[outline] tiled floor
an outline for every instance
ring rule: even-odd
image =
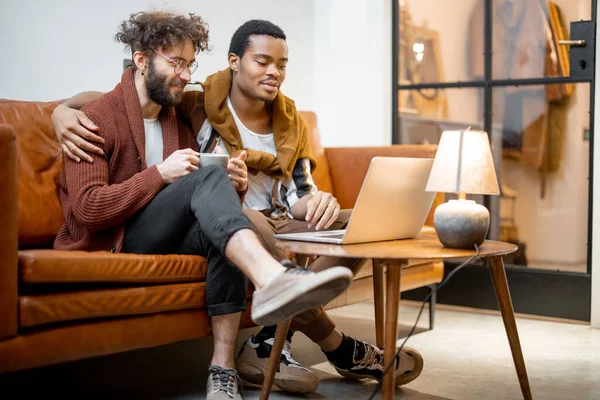
[[[211,339],[206,339],[110,356],[0,376],[0,386],[3,399],[11,399],[5,388],[17,389],[18,398],[54,394],[69,398],[203,399],[207,374],[206,367],[210,359]],[[425,357],[425,366],[421,377],[396,392],[396,398],[404,400],[464,400],[477,399],[494,400],[519,399],[521,396],[501,318],[497,315],[488,315],[439,308],[436,314],[436,328],[432,331],[424,330],[428,320],[425,310],[416,333],[407,344],[418,349]],[[594,330],[585,325],[524,319],[519,318],[517,322],[534,399],[564,399],[585,400],[600,399],[600,330]],[[296,334],[293,346],[297,359],[317,370],[322,380],[317,393],[307,396],[303,396],[274,392],[271,399],[309,398],[314,399],[367,399],[375,387],[373,383],[354,382],[343,379],[330,368],[321,352],[301,334]],[[339,327],[347,334],[372,341],[374,337],[372,303],[364,303],[331,312]],[[414,321],[418,310],[413,304],[402,303],[400,310],[400,334],[406,334]],[[244,392],[246,400],[259,398],[259,389],[246,387]],[[240,342],[250,333],[254,330],[241,332]]]

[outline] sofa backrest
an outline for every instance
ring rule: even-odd
[[[372,159],[374,156],[393,157],[428,158],[435,157],[437,145],[391,145],[393,146],[346,148],[327,148],[325,154],[329,165],[336,168],[330,167],[333,190],[339,203],[342,208],[353,208]],[[390,179],[401,179],[401,177],[394,176],[390,176]]]
[[[20,248],[50,246],[64,221],[57,190],[59,174],[62,167],[62,152],[57,140],[51,120],[51,115],[54,109],[61,102],[29,102],[0,99],[0,123],[11,125],[16,136],[18,179],[18,235]],[[324,150],[321,146],[315,112],[301,111],[302,116],[307,125],[310,137],[309,139],[315,155],[318,167],[314,172],[314,179],[320,189],[329,192],[333,192],[328,165]]]
[[[0,123],[11,125],[16,137],[18,180],[18,235],[20,248],[50,246],[64,221],[57,190],[59,174],[62,167],[62,151],[57,141],[51,119],[51,115],[54,109],[61,102],[30,102],[0,99]],[[328,165],[324,151],[320,144],[316,113],[306,111],[301,114],[308,127],[310,141],[319,167],[314,171],[314,178],[318,187],[323,191],[333,192]]]
[[[20,248],[33,247],[46,247],[51,245],[63,222],[63,216],[57,191],[59,174],[62,167],[62,152],[51,121],[51,113],[60,102],[29,102],[0,99],[0,123],[11,125],[16,138],[18,193],[18,235]]]
[[[30,102],[0,99],[0,123],[11,125],[16,138],[18,189],[18,228],[19,248],[36,247],[50,247],[63,222],[63,216],[58,195],[58,184],[59,174],[62,167],[62,152],[51,121],[51,115],[54,109],[61,102]],[[413,156],[430,157],[435,154],[435,146],[428,148],[421,146],[399,146],[403,149],[378,148],[376,155],[361,149],[345,149],[355,155],[349,159],[346,154],[337,153],[335,149],[325,149],[321,146],[316,114],[309,111],[299,111],[308,128],[309,140],[318,165],[312,176],[320,190],[333,193],[344,208],[353,208],[363,177],[352,173],[353,168],[366,172],[363,164],[369,162],[374,155]],[[343,168],[330,169],[330,163],[345,165]]]

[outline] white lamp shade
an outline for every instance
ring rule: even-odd
[[[443,131],[426,188],[427,192],[442,192],[457,193],[461,192],[477,194],[499,195],[499,189],[488,136],[486,132],[467,130],[459,131]]]

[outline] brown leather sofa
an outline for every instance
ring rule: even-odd
[[[61,148],[57,143],[50,116],[58,102],[27,102],[0,99],[0,373],[30,368],[198,338],[212,334],[205,307],[206,260],[201,257],[176,255],[142,255],[55,251],[50,248],[63,219],[57,192],[57,181],[62,162]],[[316,171],[315,180],[322,190],[333,192],[343,207],[352,207],[371,157],[375,155],[433,157],[436,147],[424,146],[399,146],[363,149],[324,149],[320,147],[315,114],[303,113],[311,130],[314,145],[320,166]],[[443,263],[432,262],[408,266],[403,273],[402,291],[440,282],[443,274]],[[348,291],[332,301],[327,307],[333,308],[373,298],[372,269],[365,267],[358,275]],[[244,327],[252,326],[247,312],[242,323]]]

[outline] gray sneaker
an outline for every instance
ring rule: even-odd
[[[316,391],[319,384],[319,378],[315,372],[301,365],[293,356],[290,342],[286,340],[283,347],[280,361],[275,374],[274,381],[274,385],[285,391],[297,393],[312,393]],[[258,385],[262,385],[265,379],[268,364],[272,348],[274,341],[274,337],[264,340],[258,339],[254,336],[250,336],[241,349],[235,363],[240,377],[245,381]]]
[[[208,367],[210,373],[208,378],[206,396],[206,400],[243,400],[241,395],[242,387],[241,379],[239,377],[235,369],[226,369],[216,365],[212,365]]]
[[[336,297],[348,287],[354,277],[351,270],[345,267],[332,267],[317,273],[311,272],[292,263],[283,262],[284,266],[288,267],[286,271],[277,276],[269,285],[260,290],[256,290],[253,294],[251,317],[254,322],[258,325],[270,326],[311,308],[325,304]]]

